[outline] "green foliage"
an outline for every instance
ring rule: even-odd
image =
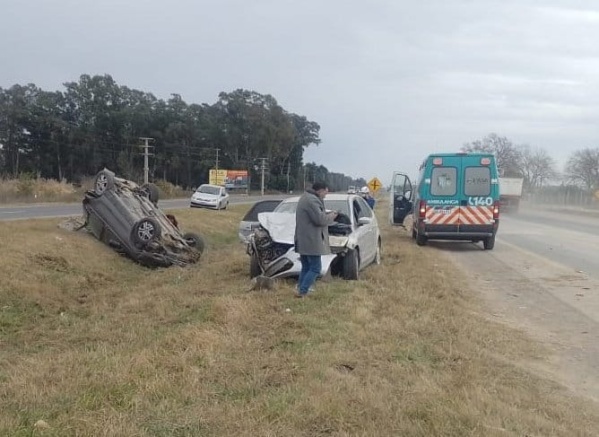
[[[74,181],[93,175],[104,166],[113,169],[123,176],[138,181],[142,178],[143,161],[139,137],[152,137],[152,156],[150,160],[150,179],[163,179],[176,185],[191,187],[207,181],[209,169],[215,165],[217,148],[220,168],[253,170],[258,158],[268,158],[268,181],[273,181],[276,187],[287,187],[287,173],[294,183],[302,172],[304,148],[320,143],[319,125],[303,116],[291,113],[280,106],[274,97],[243,89],[220,93],[215,104],[188,104],[178,93],[165,100],[156,98],[153,94],[118,85],[110,75],[97,76],[81,75],[78,81],[65,83],[63,91],[47,92],[32,84],[15,86],[0,90],[0,175],[14,177],[24,172],[34,172],[45,178]]]

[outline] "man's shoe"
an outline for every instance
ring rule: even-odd
[[[316,290],[312,287],[310,287],[308,291],[308,293],[312,293]],[[296,292],[299,292],[299,286],[296,286]]]
[[[307,293],[301,293],[298,291],[294,293],[294,297],[298,298],[302,298],[307,297]]]

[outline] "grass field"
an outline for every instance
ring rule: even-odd
[[[366,269],[357,283],[340,280],[317,284],[315,295],[303,300],[293,299],[294,282],[279,282],[275,291],[248,291],[248,259],[236,236],[236,228],[245,208],[236,206],[227,211],[185,210],[176,214],[185,230],[203,233],[209,244],[201,264],[185,269],[148,270],[124,259],[86,235],[57,229],[58,219],[3,223],[0,233],[0,435],[13,436],[554,436],[593,436],[599,428],[599,412],[596,405],[568,395],[561,387],[526,370],[526,362],[545,359],[545,352],[518,332],[488,320],[467,280],[432,249],[416,247],[404,231],[383,226],[384,264]]]

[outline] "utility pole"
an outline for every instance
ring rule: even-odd
[[[266,162],[267,158],[259,158],[261,161],[261,195],[264,196],[265,180],[265,176]]]
[[[149,148],[154,146],[149,146],[149,141],[153,141],[154,139],[153,138],[145,137],[140,137],[139,139],[145,143],[139,146],[143,148],[144,152],[143,151],[144,160],[144,184],[147,184],[149,181],[149,159],[148,161],[149,156],[153,156],[154,155],[149,153]]]
[[[290,191],[290,161],[288,161],[287,178],[287,195]]]
[[[306,168],[307,167],[303,166],[303,188],[305,192],[306,189]]]
[[[216,148],[204,147],[205,148],[201,148],[201,150],[214,150],[216,151],[215,166],[215,170],[218,171],[219,167],[219,151],[221,150],[220,148]]]

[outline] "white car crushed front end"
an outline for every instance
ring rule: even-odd
[[[295,251],[294,244],[295,222],[295,214],[279,213],[259,213],[258,218],[260,225],[249,238],[247,251],[250,256],[256,256],[263,275],[276,278],[299,276],[301,269],[300,255]],[[322,267],[320,275],[325,276],[330,270],[332,264],[340,254],[344,253],[349,249],[356,246],[355,236],[330,235],[329,240],[332,253],[321,257]]]

